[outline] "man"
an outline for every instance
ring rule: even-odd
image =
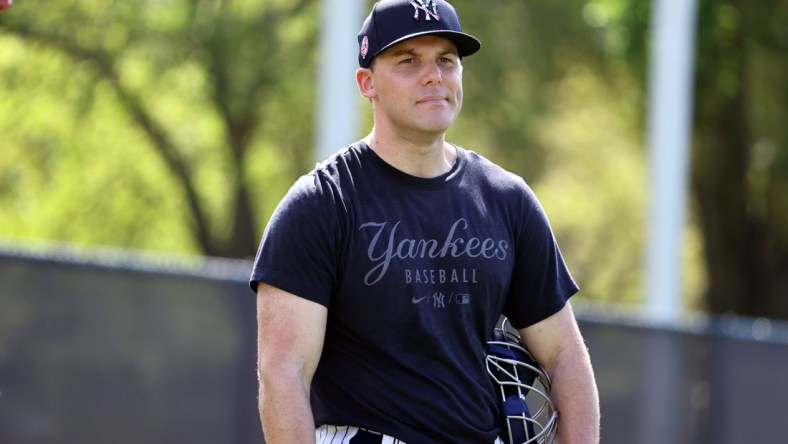
[[[445,142],[445,134],[462,106],[462,59],[481,48],[478,40],[462,31],[455,10],[445,1],[384,0],[375,5],[359,33],[359,68],[355,75],[360,93],[371,102],[374,124],[370,135],[337,153],[296,182],[275,211],[263,236],[250,282],[258,297],[260,412],[268,444],[326,442],[499,443],[499,406],[484,364],[484,346],[502,312],[518,329],[526,345],[553,378],[552,399],[560,413],[558,440],[563,443],[598,442],[598,398],[589,358],[567,299],[578,290],[563,261],[542,208],[525,182],[471,151]]]

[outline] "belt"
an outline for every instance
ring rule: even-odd
[[[390,436],[360,428],[348,426],[322,425],[316,428],[316,442],[319,444],[405,444],[404,442]]]
[[[386,444],[390,443],[399,444],[405,444],[404,442],[391,437],[374,432],[362,429],[359,429],[355,436],[347,442],[351,444]],[[503,444],[500,438],[497,438],[494,444]]]
[[[366,430],[362,429],[359,429],[355,436],[349,440],[349,444],[383,444],[384,439],[384,435]]]
[[[316,428],[316,442],[319,444],[338,444],[342,443],[355,444],[405,444],[403,441],[380,433],[360,428],[347,426],[322,425]],[[493,444],[504,444],[501,439],[497,438]],[[348,438],[351,434],[352,438]]]

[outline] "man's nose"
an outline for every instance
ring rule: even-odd
[[[430,83],[438,84],[442,83],[442,71],[440,65],[435,61],[425,63],[425,69],[426,71],[424,77],[424,84],[432,84]]]

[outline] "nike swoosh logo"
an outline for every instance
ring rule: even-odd
[[[412,299],[412,303],[415,304],[417,304],[421,302],[427,298],[429,296],[420,297],[422,298],[416,298],[415,295]]]

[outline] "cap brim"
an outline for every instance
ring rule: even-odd
[[[432,30],[410,34],[402,37],[390,43],[372,55],[366,65],[368,66],[372,59],[380,54],[392,46],[409,39],[429,35],[440,36],[452,41],[456,45],[459,57],[464,57],[469,56],[477,52],[481,47],[481,42],[476,38],[468,34],[462,32],[446,30]]]

